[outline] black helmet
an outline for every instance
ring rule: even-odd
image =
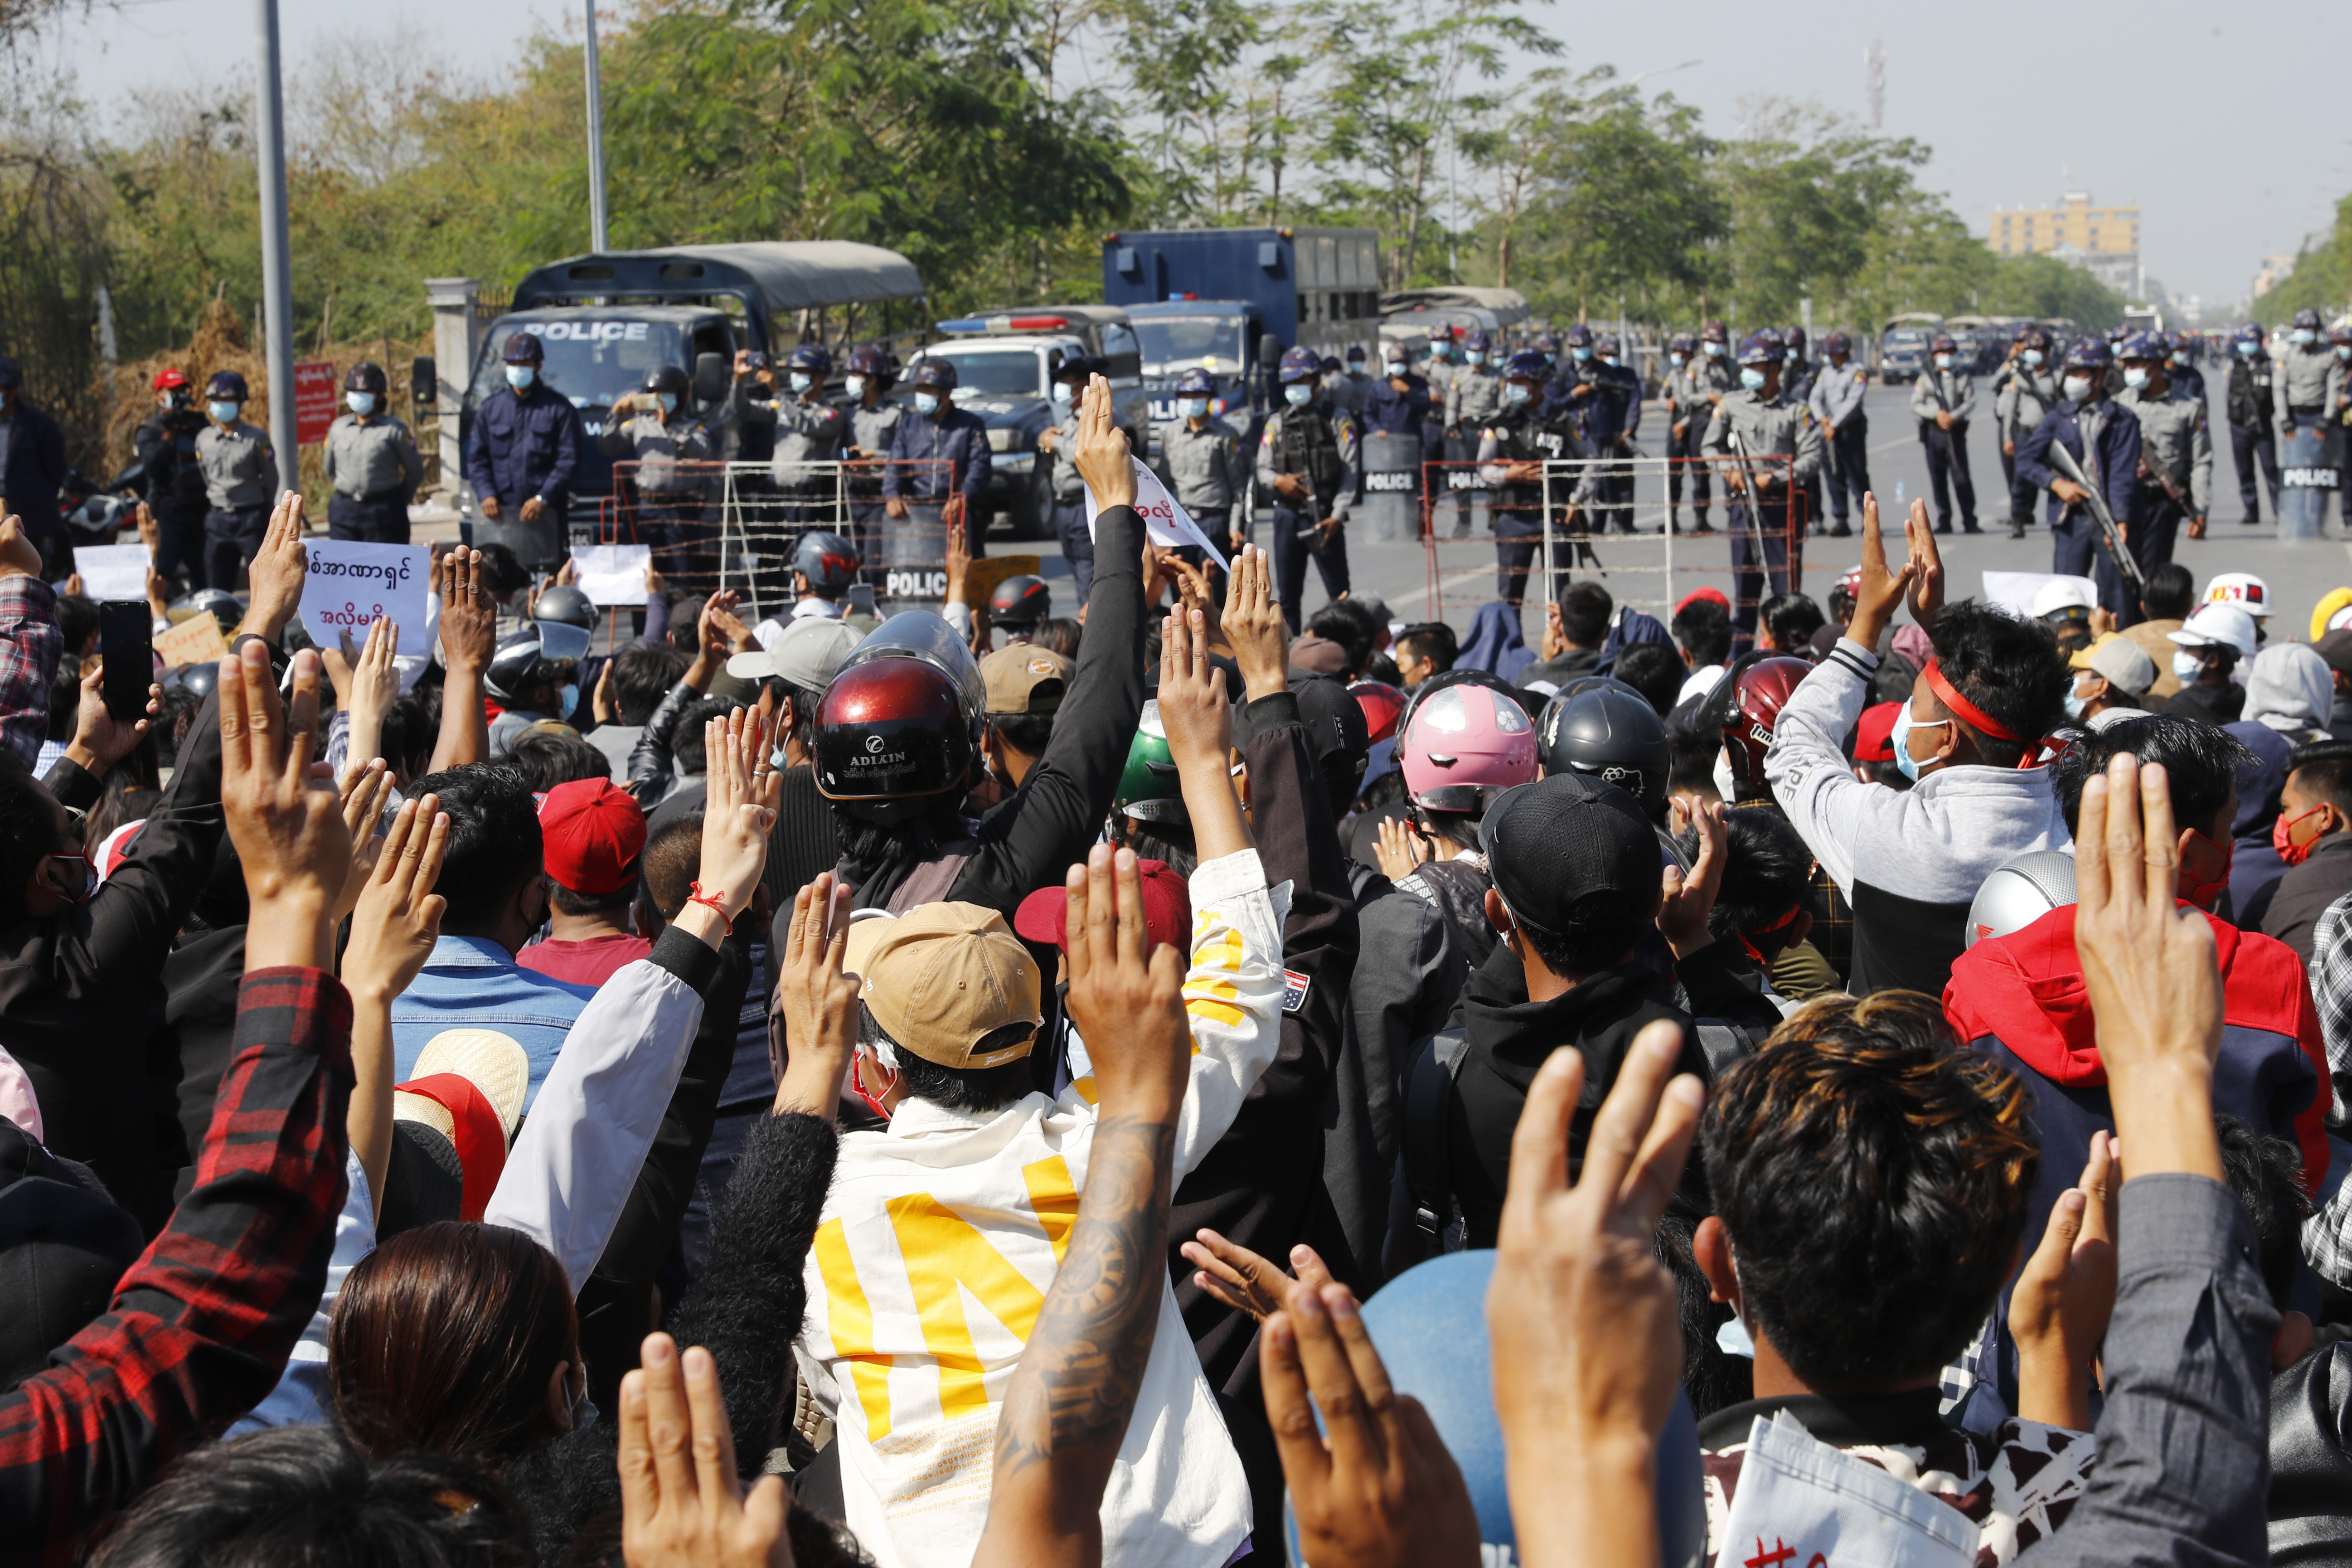
[[[894,656],[846,667],[831,681],[818,708],[813,739],[815,782],[822,795],[840,801],[880,801],[928,796],[962,788],[977,751],[981,723],[957,680],[937,664],[918,657]]]
[[[485,688],[503,703],[520,701],[541,684],[563,684],[589,650],[591,638],[586,629],[555,621],[531,622],[506,638],[494,655],[484,675]]]
[[[1006,579],[997,586],[989,603],[992,623],[1008,629],[1024,629],[1033,627],[1050,615],[1050,590],[1045,582],[1033,575],[1017,575]]]
[[[661,364],[648,369],[642,377],[640,391],[656,394],[667,392],[683,398],[690,384],[685,371],[674,365]]]
[[[233,632],[242,620],[244,608],[232,593],[217,588],[197,589],[171,605],[172,610],[211,613],[219,623],[225,634]]]
[[[555,584],[540,595],[533,610],[533,616],[538,622],[569,625],[585,629],[594,626],[598,618],[597,610],[583,590],[572,584]]]
[[[344,384],[347,392],[360,392],[381,395],[388,391],[388,382],[385,371],[374,363],[363,360],[354,364],[347,374]]]
[[[810,592],[820,596],[837,595],[845,591],[855,575],[860,560],[854,545],[841,534],[828,531],[814,530],[803,534],[795,546],[792,569],[807,579]]]
[[[851,351],[845,363],[846,374],[864,376],[870,381],[878,381],[886,391],[897,376],[897,363],[882,345],[869,343],[860,345]]]
[[[1622,682],[1604,679],[1560,694],[1547,707],[1538,725],[1538,758],[1546,775],[1572,772],[1619,786],[1634,798],[1653,824],[1664,824],[1672,752],[1661,719],[1647,700]]]
[[[215,662],[206,659],[176,668],[167,672],[163,684],[174,685],[194,697],[199,702],[212,695],[217,686],[217,667]]]

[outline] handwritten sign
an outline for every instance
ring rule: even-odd
[[[2078,575],[1986,570],[1982,573],[1984,600],[2021,618],[2033,618],[2033,604],[2039,593],[2050,584],[2063,582],[2079,585],[2093,604],[2100,602],[2096,586],[2090,578]]]
[[[1150,469],[1132,457],[1137,488],[1135,510],[1144,518],[1150,541],[1164,547],[1200,547],[1220,570],[1230,569],[1218,543],[1212,542]],[[1087,494],[1086,520],[1091,538],[1099,506],[1089,486]]]
[[[81,576],[84,595],[95,601],[143,601],[151,553],[144,542],[126,544],[77,546],[74,551],[74,570]]]
[[[298,446],[311,446],[322,444],[338,412],[340,395],[335,367],[331,361],[297,362],[294,367],[295,408]]]
[[[349,630],[356,645],[374,620],[389,616],[400,626],[397,653],[425,655],[430,652],[426,599],[429,576],[429,551],[425,547],[320,540],[307,541],[308,568],[299,611],[313,638],[323,646],[335,645],[340,634]]]
[[[606,544],[573,547],[574,583],[596,606],[643,606],[648,602],[644,576],[650,560],[650,546]]]
[[[997,586],[1010,577],[1024,575],[1035,576],[1041,573],[1041,557],[1033,553],[986,557],[971,561],[965,571],[963,602],[971,606],[983,606],[989,603]]]
[[[215,661],[227,654],[227,645],[217,620],[210,612],[200,612],[152,639],[154,650],[171,668]]]

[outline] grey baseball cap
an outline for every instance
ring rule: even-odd
[[[793,687],[823,692],[860,639],[857,632],[841,620],[813,616],[794,619],[763,640],[763,647],[730,657],[726,667],[729,675],[746,679],[778,679]]]

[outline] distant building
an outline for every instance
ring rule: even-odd
[[[2138,205],[2094,206],[2089,192],[2066,192],[2056,207],[1992,209],[1987,234],[1988,246],[1997,254],[2007,256],[2046,254],[2082,269],[2116,292],[2132,300],[2145,300],[2149,292],[2140,261]]]
[[[2278,253],[2264,257],[2252,282],[2251,295],[2257,298],[2267,292],[2294,270],[2299,258],[2294,253]]]

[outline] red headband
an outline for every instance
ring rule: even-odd
[[[1924,672],[1929,686],[1951,710],[1979,731],[1995,739],[2019,745],[2028,744],[2024,739],[1993,719],[1962,695],[1956,686],[1943,675],[1936,659],[1931,658]]]

